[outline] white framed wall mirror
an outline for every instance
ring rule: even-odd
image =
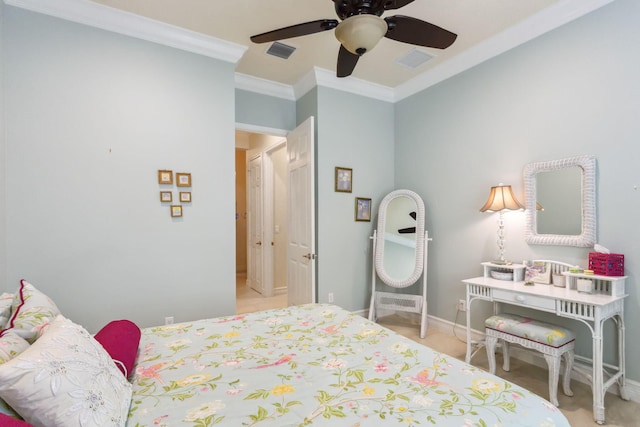
[[[580,247],[592,247],[596,241],[596,160],[594,156],[579,156],[557,160],[531,163],[524,167],[525,197],[525,240],[530,244],[575,246]]]

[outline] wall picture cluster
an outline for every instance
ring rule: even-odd
[[[179,191],[177,202],[181,204],[170,204],[170,213],[171,217],[183,217],[183,208],[182,203],[192,203],[192,195],[190,189],[192,182],[191,173],[177,172],[175,175],[175,185],[182,190],[189,188],[189,191]],[[164,186],[174,186],[174,175],[172,170],[158,170],[158,184]],[[160,199],[161,203],[173,203],[173,191],[168,189],[162,189],[160,192]]]
[[[353,185],[353,172],[352,168],[340,167],[335,167],[334,190],[336,192],[351,193]],[[367,222],[371,221],[371,199],[369,198],[355,197],[355,221],[363,221]]]

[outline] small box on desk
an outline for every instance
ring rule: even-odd
[[[589,252],[589,270],[593,270],[594,274],[608,276],[624,276],[624,254],[610,254],[595,252]]]

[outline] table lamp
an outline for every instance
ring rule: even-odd
[[[514,196],[510,185],[505,185],[501,183],[497,186],[491,187],[490,194],[486,203],[480,210],[482,213],[486,211],[499,213],[498,221],[498,230],[497,232],[498,238],[497,242],[498,246],[498,258],[491,262],[502,265],[511,264],[504,257],[505,250],[504,247],[504,225],[503,214],[505,210],[522,210],[524,208]]]

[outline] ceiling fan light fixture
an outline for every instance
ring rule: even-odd
[[[387,24],[383,18],[375,15],[364,14],[351,16],[340,23],[335,30],[335,36],[346,49],[352,53],[357,55],[361,55],[375,47],[382,37],[386,34],[388,29]]]

